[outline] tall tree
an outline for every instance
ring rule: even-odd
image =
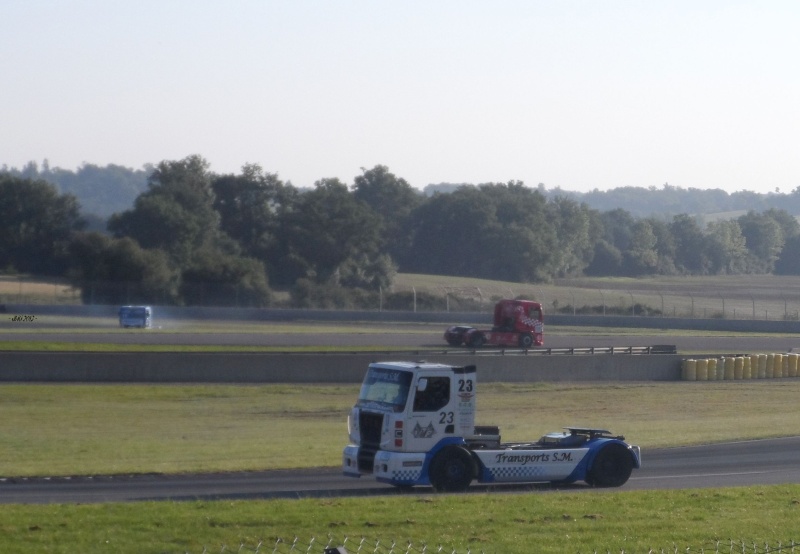
[[[636,221],[634,217],[628,212],[620,208],[617,208],[609,211],[601,212],[600,218],[603,226],[603,238],[621,252],[629,249],[632,238],[634,225]]]
[[[619,249],[604,239],[599,239],[594,243],[593,250],[592,259],[586,270],[587,274],[593,276],[606,276],[621,275],[623,272],[622,266],[623,262],[623,256]]]
[[[646,219],[649,224],[656,239],[655,249],[657,256],[656,274],[668,275],[678,273],[675,265],[676,243],[671,231],[670,225],[661,218],[650,217]]]
[[[522,183],[513,182],[506,184],[485,184],[478,187],[464,186],[449,194],[435,194],[414,213],[414,234],[413,251],[417,254],[411,271],[527,282],[549,279],[553,275],[556,244],[554,227],[548,220],[545,199],[539,192],[526,187]]]
[[[164,161],[158,164],[148,180],[149,190],[137,197],[133,209],[111,217],[108,226],[116,237],[128,236],[135,239],[144,248],[159,248],[167,252],[172,260],[180,266],[188,265],[195,251],[210,245],[217,247],[223,244],[224,240],[219,230],[219,215],[214,209],[214,195],[207,163],[201,156],[191,156],[179,161]]]
[[[220,228],[220,214],[215,208],[216,198],[207,162],[199,156],[191,156],[182,160],[160,162],[150,177],[148,191],[138,197],[133,209],[111,218],[109,227],[118,237],[129,236],[145,248],[164,250],[169,256],[171,263],[180,270],[182,281],[180,289],[182,302],[218,304],[226,297],[230,303],[246,298],[248,305],[266,305],[270,300],[264,266],[253,259],[240,256],[241,247]],[[227,221],[234,227],[235,223],[236,206],[225,213],[233,217]],[[252,168],[245,180],[257,180],[256,168]],[[198,283],[205,279],[209,289],[202,289]],[[206,294],[211,287],[216,291],[213,295]],[[254,235],[244,235],[251,240]]]
[[[38,274],[61,275],[66,269],[65,248],[73,232],[82,229],[85,225],[79,214],[79,207],[74,195],[59,195],[54,185],[41,180],[31,180],[0,173],[0,271],[13,270]]]
[[[651,274],[656,272],[658,264],[658,255],[656,250],[657,240],[652,227],[649,221],[643,219],[636,221],[632,229],[631,241],[628,249],[623,252],[625,266],[629,275],[637,276]]]
[[[308,277],[319,283],[340,284],[344,263],[355,264],[361,261],[374,261],[380,256],[380,220],[366,205],[355,199],[346,186],[337,179],[323,179],[315,183],[315,189],[300,196],[294,210],[285,216],[284,238],[286,242],[286,250],[298,273],[294,278]]]
[[[669,227],[675,244],[674,262],[678,270],[684,273],[697,274],[704,274],[710,271],[710,262],[707,257],[706,238],[696,219],[686,214],[681,214],[674,217]]]
[[[565,197],[556,197],[547,204],[548,219],[554,227],[557,244],[554,254],[555,275],[559,277],[581,275],[591,260],[593,247],[590,235],[591,214],[587,206]]]
[[[719,220],[708,224],[705,251],[705,257],[708,261],[710,272],[717,274],[736,274],[745,273],[748,269],[748,252],[746,246],[746,241],[736,220]]]
[[[363,174],[354,178],[353,192],[356,199],[366,204],[379,216],[382,248],[394,259],[401,260],[413,255],[409,250],[411,239],[411,233],[409,219],[412,212],[422,201],[423,197],[403,179],[397,177],[381,164],[369,170],[363,170]]]
[[[452,193],[437,193],[420,206],[412,215],[412,230],[413,234],[411,251],[416,255],[404,267],[404,271],[432,274],[453,275],[476,277],[483,273],[477,259],[486,247],[485,242],[487,229],[494,226],[495,211],[477,187],[465,186]]]
[[[271,293],[263,266],[258,260],[224,253],[212,248],[203,248],[195,252],[191,263],[182,272],[181,292],[182,302],[188,305],[207,305],[261,307],[269,306],[271,299]]]
[[[299,193],[293,186],[284,184],[279,178],[277,174],[265,173],[260,166],[252,164],[242,167],[242,175],[226,175],[214,177],[212,187],[215,194],[214,207],[220,217],[220,229],[237,242],[246,255],[261,260],[267,268],[270,275],[281,276],[281,244],[282,222],[284,215],[293,209],[297,202]]]
[[[765,211],[763,215],[770,217],[780,226],[784,240],[800,234],[800,224],[795,217],[784,209],[778,209],[772,208]]]
[[[177,301],[179,276],[176,270],[170,266],[166,254],[161,250],[144,250],[132,238],[115,239],[97,232],[83,232],[75,234],[68,247],[71,264],[68,275],[73,283],[80,287],[83,301],[90,304],[112,304],[149,303],[170,304]]]
[[[758,213],[751,211],[737,219],[739,225],[746,242],[746,247],[750,254],[751,271],[757,273],[771,273],[785,241],[781,225],[767,213]]]
[[[485,256],[479,265],[483,274],[488,277],[523,282],[532,282],[548,280],[557,273],[558,267],[556,226],[551,220],[547,209],[546,200],[538,191],[527,187],[521,181],[511,181],[505,184],[485,184],[479,186],[485,202],[494,209],[494,216],[488,220],[486,252],[492,252],[491,256]]]

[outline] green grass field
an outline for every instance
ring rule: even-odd
[[[357,395],[358,385],[187,385],[3,384],[0,388],[0,477],[93,474],[254,470],[297,467],[338,466],[347,437],[346,416]],[[478,423],[500,425],[505,441],[531,440],[566,426],[597,426],[623,434],[632,442],[646,448],[779,436],[796,433],[800,426],[800,379],[777,379],[749,381],[579,384],[567,383],[507,384],[481,384],[478,405]]]

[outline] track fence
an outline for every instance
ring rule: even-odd
[[[500,549],[463,547],[459,549],[433,543],[406,541],[345,537],[336,537],[328,535],[322,538],[301,539],[297,537],[290,539],[277,538],[260,542],[254,545],[239,544],[204,548],[201,554],[230,553],[283,554],[485,554],[506,552]],[[710,541],[698,546],[692,546],[673,544],[666,547],[632,549],[622,548],[601,548],[577,552],[587,554],[800,554],[800,543],[793,540],[769,542],[727,539]],[[519,551],[536,552],[535,548],[528,547]]]
[[[624,315],[642,317],[676,317],[692,319],[800,320],[800,279],[781,276],[741,276],[729,279],[711,278],[707,281],[690,279],[661,282],[646,279],[613,281],[566,280],[547,284],[516,284],[493,282],[476,285],[453,278],[441,284],[413,285],[402,278],[389,289],[366,291],[342,301],[342,306],[319,305],[319,297],[304,308],[325,309],[359,309],[385,311],[489,312],[496,301],[502,298],[526,298],[541,302],[547,314],[584,315]],[[149,290],[141,282],[113,282],[97,281],[86,283],[83,291],[64,280],[42,281],[23,276],[0,275],[0,304],[99,305],[139,304],[168,305],[173,301]],[[264,307],[242,287],[215,283],[183,283],[182,288],[185,305],[228,307]],[[289,292],[274,292],[271,307],[290,307]],[[322,294],[327,303],[332,301],[330,294]]]

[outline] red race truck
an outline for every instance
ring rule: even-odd
[[[543,345],[543,310],[540,303],[528,300],[502,299],[495,305],[493,326],[491,330],[481,330],[470,326],[458,325],[449,327],[444,333],[444,337],[448,344],[455,346],[465,345],[474,348],[485,346],[506,346],[524,348],[529,348]]]

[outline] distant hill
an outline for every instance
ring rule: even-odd
[[[741,191],[730,193],[720,189],[703,189],[691,188],[685,189],[665,184],[661,188],[651,187],[621,187],[605,191],[595,190],[585,193],[569,191],[559,188],[547,189],[542,183],[535,188],[549,199],[560,196],[573,199],[601,212],[622,209],[637,217],[665,216],[669,217],[679,214],[717,214],[733,212],[739,215],[751,210],[759,212],[772,208],[784,210],[794,215],[800,216],[800,191],[783,194],[777,192],[764,194],[747,191]],[[435,193],[449,193],[461,186],[475,186],[467,184],[439,183],[426,186],[422,192],[429,197]]]
[[[74,171],[50,167],[46,160],[40,168],[36,162],[30,162],[21,169],[0,167],[0,171],[22,178],[44,180],[55,185],[61,194],[72,194],[78,199],[83,215],[106,219],[114,213],[130,209],[138,196],[147,189],[147,179],[154,167],[148,164],[141,169],[136,170],[117,165],[109,165],[102,167],[86,163]]]

